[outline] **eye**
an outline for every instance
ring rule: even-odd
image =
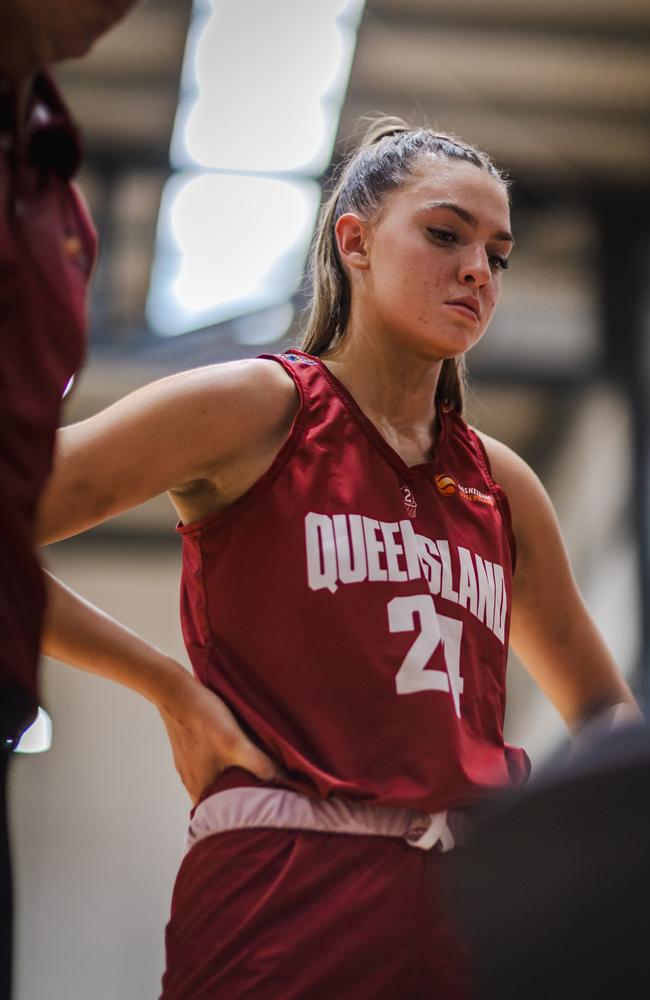
[[[449,244],[457,242],[458,236],[452,231],[445,230],[429,227],[427,227],[427,232],[435,239],[442,243]]]
[[[501,255],[491,255],[489,258],[490,266],[493,270],[500,271],[507,270],[510,266],[510,261],[508,258]]]

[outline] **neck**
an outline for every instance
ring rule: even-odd
[[[434,445],[436,434],[436,414],[435,395],[443,359],[426,359],[416,355],[395,341],[385,341],[375,335],[375,331],[348,328],[340,343],[321,359],[345,386],[363,411],[388,438],[416,441],[423,452],[429,452]]]
[[[424,359],[395,342],[386,342],[376,337],[373,332],[364,329],[352,331],[348,329],[336,347],[323,356],[323,361],[352,393],[362,409],[381,415],[395,425],[411,427],[430,423],[436,412],[435,395],[443,359]]]

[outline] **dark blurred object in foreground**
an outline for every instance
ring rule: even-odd
[[[650,725],[641,724],[623,728],[562,765],[552,764],[523,793],[500,800],[487,814],[469,845],[450,858],[449,898],[472,953],[481,1000],[540,1000],[597,997],[626,998],[650,996]]]

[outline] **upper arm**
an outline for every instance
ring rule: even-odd
[[[511,509],[513,529],[517,543],[517,565],[513,580],[511,644],[531,674],[555,705],[569,725],[576,723],[588,712],[602,704],[634,700],[586,608],[573,574],[557,517],[548,494],[532,469],[508,447],[481,433],[491,464],[493,477],[505,490]]]
[[[42,498],[39,514],[39,542],[44,543],[72,535],[163,492],[177,488],[195,480],[210,479],[237,456],[268,438],[270,443],[282,428],[288,428],[298,403],[295,388],[280,367],[274,361],[252,360],[200,368],[165,378],[137,390],[91,418],[58,431],[53,471]]]

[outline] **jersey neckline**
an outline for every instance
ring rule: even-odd
[[[431,473],[437,466],[448,439],[448,421],[450,410],[441,406],[436,406],[440,429],[437,445],[433,458],[429,461],[408,465],[395,449],[391,446],[376,426],[365,413],[347,388],[318,356],[292,350],[288,353],[297,354],[316,362],[334,390],[339,396],[368,438],[403,478],[419,473]]]

